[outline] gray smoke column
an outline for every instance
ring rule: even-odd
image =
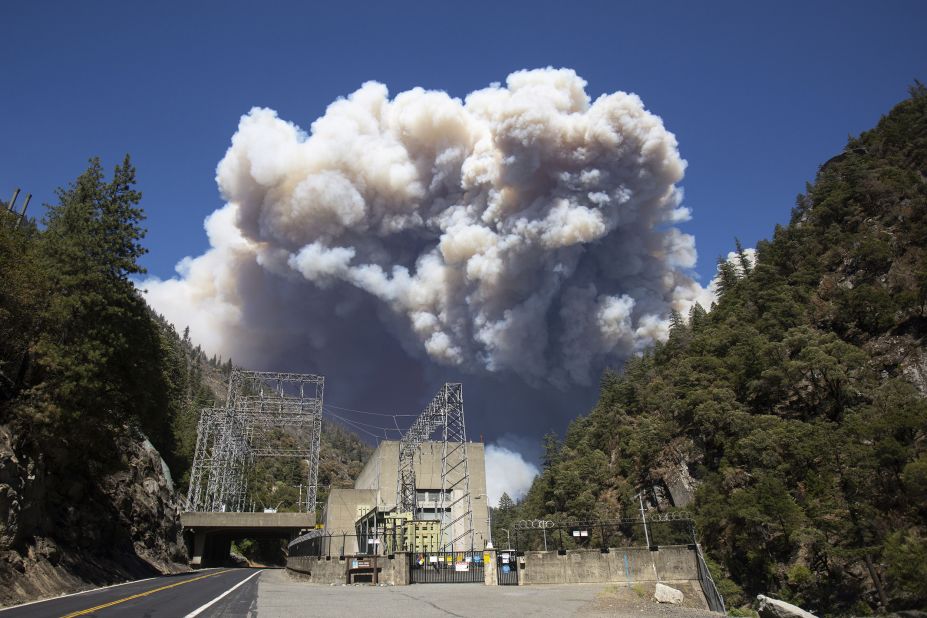
[[[569,69],[513,72],[504,83],[470,93],[463,101],[442,92],[415,88],[390,98],[385,85],[370,81],[348,97],[333,102],[307,132],[268,109],[256,108],[244,115],[216,174],[225,205],[206,221],[212,248],[204,255],[180,262],[178,279],[144,281],[150,303],[179,326],[188,324],[205,347],[245,362],[260,362],[241,352],[263,342],[301,336],[321,351],[338,344],[339,329],[325,324],[357,315],[357,328],[389,331],[408,353],[470,372],[514,372],[532,384],[586,384],[605,363],[618,362],[666,335],[669,310],[685,311],[705,291],[687,275],[697,259],[693,239],[673,225],[688,218],[678,186],[685,168],[674,137],[636,95],[619,92],[589,100],[585,81]]]

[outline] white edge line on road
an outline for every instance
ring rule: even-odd
[[[11,610],[40,603],[54,601],[60,599],[89,593],[116,587],[153,580],[160,576],[153,577],[136,580],[132,580],[106,586],[56,596],[18,604],[0,608],[0,613]],[[190,573],[202,571],[213,570],[220,567],[211,567],[213,568],[199,569]]]
[[[185,616],[184,618],[194,618],[232,592],[255,576],[260,574],[262,570],[257,571],[240,582],[236,584],[218,596]]]

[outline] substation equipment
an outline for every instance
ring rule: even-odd
[[[450,550],[460,546],[473,548],[474,533],[462,388],[461,383],[445,383],[429,404],[402,437],[399,446],[399,464],[397,498],[397,512],[414,522],[418,521],[415,460],[422,444],[434,437],[441,443],[441,485],[439,493],[438,510],[441,514],[437,549]],[[444,513],[451,513],[449,521],[444,517]],[[413,523],[413,527],[417,528],[422,524]]]
[[[314,514],[318,492],[318,470],[323,407],[324,377],[312,374],[258,372],[235,369],[230,373],[226,405],[203,409],[198,420],[197,440],[188,493],[188,510],[198,512],[243,512],[248,507],[248,476],[258,457],[292,457],[308,463],[305,490],[298,511]],[[464,414],[462,383],[445,383],[399,440],[396,485],[379,491],[395,492],[395,501],[385,508],[372,505],[353,524],[359,546],[371,539],[376,543],[390,544],[392,550],[449,551],[473,548],[475,539],[468,447]],[[424,445],[429,449],[428,461],[440,461],[440,482],[430,479],[425,490],[417,486],[417,465],[422,465]],[[310,536],[315,537],[325,532],[315,531]],[[422,498],[424,492],[433,499]],[[361,551],[374,548],[358,547]]]
[[[261,372],[233,369],[230,375],[225,406],[202,409],[197,428],[197,440],[188,493],[188,509],[200,512],[240,512],[246,510],[248,491],[248,476],[257,458],[269,457],[294,458],[307,462],[306,490],[299,502],[298,511],[314,513],[318,489],[318,470],[324,386],[324,377],[312,374]]]
[[[446,382],[397,442],[381,442],[373,458],[381,457],[380,449],[396,452],[396,459],[386,465],[397,465],[395,486],[391,487],[377,486],[378,492],[388,494],[395,492],[395,499],[372,505],[358,505],[364,512],[354,523],[360,551],[376,548],[364,547],[369,543],[383,545],[378,550],[390,553],[397,550],[428,552],[469,550],[474,547],[475,535],[473,516],[470,471],[463,404],[462,384]],[[417,468],[427,476],[422,485],[417,475]],[[434,467],[440,467],[440,478],[433,474]]]

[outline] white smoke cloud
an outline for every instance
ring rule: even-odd
[[[485,450],[485,457],[487,492],[490,502],[493,507],[497,506],[503,493],[507,493],[513,500],[519,500],[526,494],[539,471],[536,466],[524,460],[523,456],[516,452],[500,446],[489,444]]]
[[[697,259],[693,237],[672,226],[689,218],[678,187],[685,168],[674,137],[634,94],[619,92],[589,100],[584,81],[570,69],[513,72],[505,82],[471,93],[462,101],[442,92],[415,88],[390,98],[384,85],[370,81],[348,97],[333,102],[307,133],[269,109],[255,108],[243,116],[216,176],[225,205],[206,220],[211,248],[203,255],[180,262],[177,279],[144,281],[149,303],[179,327],[187,324],[206,349],[253,363],[256,347],[302,338],[321,350],[336,344],[330,324],[334,316],[348,316],[367,305],[408,352],[472,372],[515,372],[531,384],[588,384],[603,363],[618,362],[667,334],[667,317],[673,307],[684,313],[706,293],[688,274]]]

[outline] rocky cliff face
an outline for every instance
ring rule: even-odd
[[[28,454],[20,451],[17,438],[9,426],[0,426],[0,604],[6,605],[160,573],[186,570],[186,551],[182,541],[179,515],[169,471],[156,450],[142,435],[128,435],[120,438],[120,460],[103,469],[87,471],[67,456],[74,457],[63,444],[61,453]]]

